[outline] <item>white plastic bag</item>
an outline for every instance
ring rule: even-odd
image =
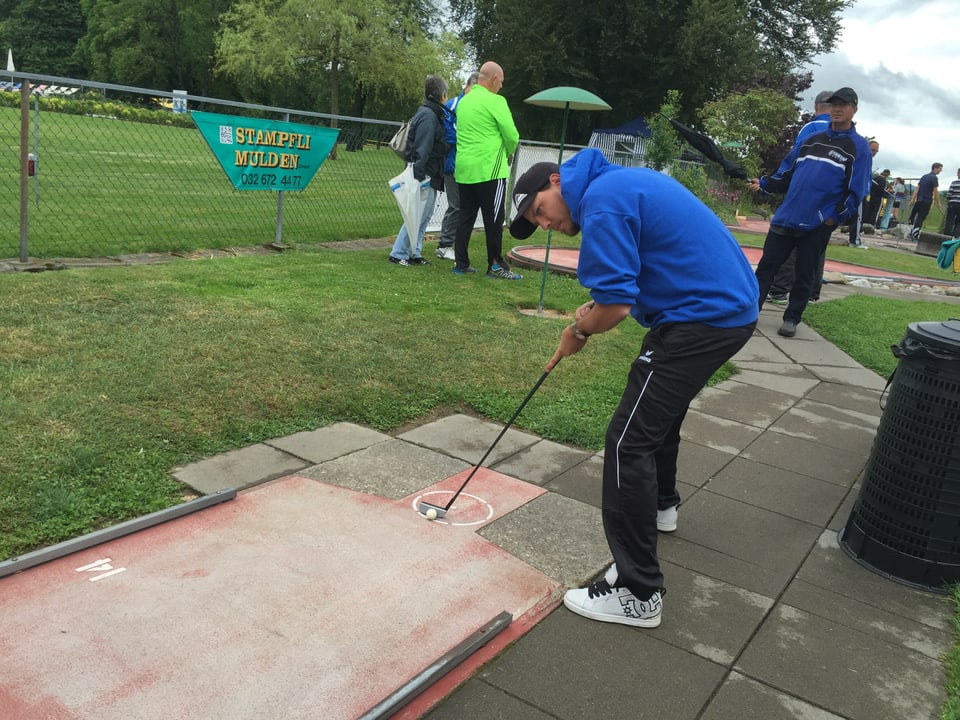
[[[398,204],[411,244],[411,257],[416,244],[425,201],[430,184],[430,178],[419,181],[414,177],[413,164],[409,162],[402,173],[389,181],[389,186]]]

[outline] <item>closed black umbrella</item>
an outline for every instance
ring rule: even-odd
[[[714,141],[707,136],[669,117],[662,115],[687,142],[707,159],[721,165],[725,173],[732,178],[744,180],[748,179],[746,171],[740,166],[726,159]]]

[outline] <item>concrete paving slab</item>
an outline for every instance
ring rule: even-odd
[[[718,417],[694,410],[689,410],[686,416],[681,429],[681,437],[685,440],[730,454],[736,455],[754,441],[761,432],[760,429],[743,423]]]
[[[290,474],[308,466],[309,462],[270,446],[261,443],[225,453],[177,468],[172,471],[174,478],[202,494],[209,494],[231,488],[241,490],[263,482]]]
[[[807,365],[808,370],[823,381],[831,383],[837,383],[868,388],[875,390],[882,391],[886,384],[886,379],[871,370],[862,367],[852,368],[817,365]]]
[[[844,528],[851,514],[859,494],[859,485],[855,485],[848,490],[843,502],[837,510],[827,527],[827,528],[835,533]]]
[[[461,460],[399,440],[390,440],[338,458],[302,469],[301,475],[333,485],[392,499],[399,499],[458,473],[469,466]]]
[[[872,412],[864,412],[859,409],[846,407],[835,403],[825,403],[805,398],[798,401],[793,409],[804,412],[808,412],[820,418],[859,425],[871,430],[874,434],[879,424],[880,416]]]
[[[835,346],[825,342],[805,325],[801,325],[808,333],[798,333],[798,337],[788,340],[773,342],[796,363],[800,364],[809,369],[812,366],[828,366],[844,368],[862,368],[860,364],[847,354]],[[809,333],[815,336],[806,340],[802,337]]]
[[[863,633],[782,603],[774,608],[773,612],[739,660],[737,669],[748,676],[853,720],[930,720],[937,717],[943,701],[943,673],[940,663],[926,656],[888,644],[874,635]]]
[[[697,488],[702,487],[726,466],[734,460],[736,454],[685,440],[681,440],[678,458],[677,478],[679,484],[690,486]],[[681,491],[682,498],[689,495],[689,491],[685,496]]]
[[[560,608],[525,636],[524,641],[482,672],[479,679],[516,697],[560,720],[581,720],[587,718],[630,718],[638,720],[695,720],[722,679],[725,668],[658,639],[667,629],[642,630],[591,621]],[[664,616],[664,624],[671,622],[668,609]]]
[[[521,616],[557,592],[558,584],[477,535],[473,529],[427,522],[405,502],[398,503],[292,476],[254,488],[231,501],[65,557],[0,580],[0,611],[5,627],[0,639],[1,715],[6,718],[63,717],[105,720],[188,718],[355,718],[502,611]],[[510,484],[540,493],[542,489],[501,476],[490,492]],[[490,500],[502,513],[516,509],[504,496]]]
[[[857,411],[867,416],[882,417],[883,409],[880,404],[882,393],[877,390],[857,385],[853,385],[824,382],[815,387],[806,395],[805,399],[826,404]]]
[[[708,486],[682,505],[682,525],[678,525],[677,534],[687,541],[704,545],[724,554],[772,571],[785,578],[792,577],[818,538],[821,528],[758,507],[735,501],[710,491]],[[693,567],[700,572],[715,577],[707,568]]]
[[[778,432],[767,431],[741,453],[743,457],[776,467],[796,472],[825,481],[849,487],[865,468],[869,455],[862,450],[851,450],[847,448],[827,447],[805,439]]]
[[[663,571],[669,588],[664,600],[664,621],[660,627],[659,637],[667,642],[686,649],[706,659],[721,665],[730,666],[745,647],[774,603],[773,599],[703,575],[670,563],[664,563]]]
[[[493,466],[498,472],[540,485],[544,484],[573,468],[591,457],[591,453],[544,440],[540,441]]]
[[[594,455],[548,482],[545,487],[551,491],[586,504],[599,508],[601,504],[603,459],[598,456]]]
[[[821,381],[817,377],[803,369],[792,372],[771,370],[768,363],[763,370],[751,369],[745,366],[741,366],[741,370],[735,377],[736,381],[790,395],[799,398],[805,395]],[[786,368],[801,367],[787,365],[779,367]]]
[[[735,557],[723,551],[684,539],[683,534],[686,524],[683,507],[681,507],[680,524],[674,534],[660,534],[658,540],[658,556],[662,564],[676,565],[691,569],[703,575],[767,597],[777,597],[784,589],[792,577],[782,571],[764,568],[751,561]],[[666,585],[670,585],[670,579],[666,577]]]
[[[579,587],[595,577],[601,569],[605,569],[612,561],[603,531],[601,514],[598,508],[552,493],[546,493],[487,526],[479,533],[485,538],[546,575],[569,587]]]
[[[719,473],[707,486],[708,491],[742,502],[748,503],[804,522],[823,527],[827,524],[848,492],[845,487],[743,458],[737,458]]]
[[[735,381],[738,380],[743,371],[749,371],[793,378],[817,379],[801,365],[795,364],[783,364],[771,362],[748,361],[737,363],[737,367],[742,372],[730,378]]]
[[[920,653],[938,662],[952,645],[951,633],[943,629],[936,629],[914,620],[862,602],[844,595],[833,592],[798,579],[793,581],[781,598],[784,603],[866,634],[871,635],[892,645],[901,645],[904,649]]]
[[[828,712],[794,696],[788,695],[736,672],[731,672],[703,715],[702,720],[744,720],[748,719],[777,720],[846,720],[841,716]]]
[[[864,567],[852,559],[840,548],[836,533],[826,529],[819,538],[816,546],[805,561],[797,575],[798,580],[854,600],[881,611],[880,616],[885,617],[890,614],[905,618],[930,628],[937,632],[948,634],[952,633],[952,608],[948,599],[943,596],[918,590],[893,581]]]
[[[442,452],[461,459],[471,464],[477,464],[502,430],[504,426],[462,414],[455,414],[415,428],[398,436],[400,439]],[[541,439],[537,436],[510,428],[490,454],[484,464],[489,467],[533,445]]]
[[[794,361],[766,337],[755,334],[747,343],[731,360],[734,364],[739,365],[744,362],[757,361],[788,364]]]
[[[548,715],[526,702],[480,680],[473,680],[461,687],[436,709],[429,714],[429,720],[464,720],[468,718],[498,718],[504,720],[552,720],[554,716]]]
[[[732,392],[719,387],[704,388],[691,403],[690,408],[707,414],[764,429],[771,425],[788,409],[795,403],[796,399],[782,394],[765,391],[766,398],[758,395],[751,397],[748,393]]]
[[[351,423],[342,422],[310,431],[302,432],[264,442],[266,444],[314,464],[324,462],[379,443],[391,440],[391,436]]]
[[[811,404],[794,406],[776,421],[771,430],[810,441],[819,445],[861,453],[868,458],[876,433],[875,428],[831,417],[837,415],[834,409],[826,410],[829,406]]]

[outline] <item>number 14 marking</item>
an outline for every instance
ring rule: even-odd
[[[114,568],[110,563],[112,562],[110,558],[105,558],[75,569],[75,572],[83,572],[98,573],[93,577],[88,578],[92,582],[96,582],[105,578],[126,571],[125,567]]]

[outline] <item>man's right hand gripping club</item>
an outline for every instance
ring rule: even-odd
[[[631,305],[617,304],[605,305],[590,301],[579,307],[575,313],[575,321],[569,325],[562,331],[559,345],[555,353],[546,366],[546,372],[550,372],[562,358],[579,352],[585,345],[588,338],[592,335],[608,331],[630,315]]]

